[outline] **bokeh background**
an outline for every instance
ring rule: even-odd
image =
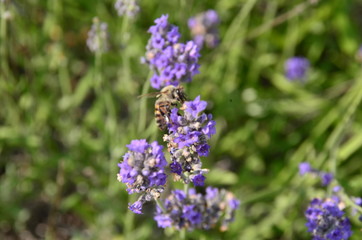
[[[307,161],[320,170],[334,172],[339,183],[350,196],[362,196],[361,154],[362,136],[362,114],[360,103],[362,96],[361,63],[358,54],[362,33],[362,1],[328,0],[301,1],[275,0],[220,0],[140,1],[140,13],[134,20],[118,16],[114,8],[114,0],[0,0],[0,25],[0,239],[177,239],[179,235],[175,231],[158,229],[153,217],[154,204],[145,204],[145,215],[136,215],[127,209],[128,202],[135,201],[136,197],[127,194],[123,185],[116,180],[117,164],[126,150],[125,145],[134,139],[162,140],[162,133],[157,129],[153,117],[154,99],[137,99],[143,89],[147,89],[149,69],[140,63],[149,37],[147,30],[156,18],[168,13],[170,22],[180,27],[183,42],[191,38],[187,23],[188,18],[208,9],[215,9],[222,19],[219,27],[221,42],[216,49],[202,49],[200,73],[184,88],[191,99],[199,95],[208,102],[207,112],[212,113],[217,123],[217,134],[211,138],[211,151],[209,157],[203,159],[204,166],[210,170],[205,184],[230,189],[241,201],[241,206],[227,233],[216,230],[188,232],[188,239],[311,239],[305,228],[304,211],[312,197],[324,197],[329,190],[320,186],[318,179],[298,176],[298,163]],[[95,16],[108,23],[110,50],[97,59],[86,45],[87,34]],[[301,56],[310,59],[311,67],[305,83],[288,81],[284,76],[284,62],[291,56]],[[354,233],[353,239],[362,239],[358,216],[351,216]],[[168,188],[183,187],[179,184],[169,184]]]

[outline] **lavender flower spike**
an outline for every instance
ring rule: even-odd
[[[202,186],[205,179],[202,175],[208,171],[202,168],[200,157],[208,155],[210,147],[207,142],[207,141],[212,135],[216,133],[215,126],[215,121],[212,120],[212,114],[207,115],[201,112],[206,109],[207,103],[201,100],[199,96],[192,101],[187,101],[181,109],[183,110],[183,114],[179,114],[179,109],[175,108],[171,110],[169,129],[169,133],[164,136],[164,141],[168,142],[168,149],[171,155],[172,162],[170,166],[171,168],[171,172],[178,174],[182,178],[185,183],[193,182],[195,186]]]
[[[334,197],[336,198],[323,200],[317,198],[312,200],[309,207],[305,213],[307,220],[306,227],[307,225],[308,230],[312,235],[314,240],[346,240],[352,235],[351,226],[348,218],[344,216],[344,212],[342,211],[340,202],[339,202],[338,198]]]
[[[156,89],[160,89],[166,86],[171,85],[177,86],[182,82],[190,82],[193,76],[198,73],[199,66],[197,62],[200,55],[198,47],[194,42],[190,41],[185,44],[183,43],[179,43],[180,34],[177,27],[168,23],[168,15],[162,15],[161,17],[155,20],[155,24],[149,28],[148,32],[152,34],[148,42],[146,55],[142,60],[142,62],[148,64],[150,68],[154,73],[151,79],[151,86]]]
[[[215,227],[219,222],[220,230],[225,231],[228,226],[234,219],[235,212],[239,206],[240,202],[235,198],[233,194],[223,189],[208,187],[205,195],[197,194],[194,189],[190,189],[188,194],[181,190],[175,190],[165,199],[164,203],[165,213],[158,207],[154,218],[157,222],[158,226],[162,228],[173,227],[179,230],[184,228],[189,230],[198,229],[209,229]]]
[[[129,18],[133,18],[137,15],[140,10],[140,8],[138,5],[136,0],[117,0],[114,5],[115,9],[116,9],[119,16],[128,16]]]
[[[218,15],[215,10],[208,10],[197,15],[193,17],[188,20],[188,26],[191,32],[194,41],[200,49],[201,49],[205,43],[208,48],[215,48],[219,44],[219,40],[218,27],[220,20]]]
[[[109,36],[108,31],[108,27],[107,23],[101,22],[99,20],[96,16],[94,19],[93,17],[93,24],[89,32],[88,31],[87,45],[89,49],[93,52],[98,52],[102,53],[107,52],[109,48],[108,43]]]
[[[297,80],[299,80],[304,81],[306,77],[307,72],[310,66],[309,60],[305,58],[301,57],[291,57],[293,58],[289,58],[285,63],[285,74],[288,79],[292,81]]]
[[[166,182],[166,175],[164,172],[164,168],[167,164],[164,155],[162,151],[163,147],[159,145],[156,141],[150,144],[144,139],[139,140],[132,140],[131,144],[127,145],[129,150],[123,157],[123,161],[118,164],[120,171],[118,175],[118,180],[126,184],[128,193],[130,194],[135,193],[142,193],[142,194],[138,201],[128,207],[137,214],[141,213],[143,203],[159,197],[161,192],[164,190],[164,186]]]

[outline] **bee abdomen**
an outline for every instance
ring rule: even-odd
[[[170,103],[166,101],[162,101],[160,102],[156,102],[155,107],[155,116],[156,122],[160,130],[164,131],[167,127],[167,123],[169,122],[170,108]]]

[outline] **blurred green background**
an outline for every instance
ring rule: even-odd
[[[215,50],[203,49],[200,60],[201,71],[185,89],[191,99],[199,95],[208,102],[207,112],[212,113],[217,123],[217,133],[211,140],[211,154],[203,160],[204,167],[211,169],[205,184],[229,189],[235,193],[242,203],[228,232],[198,230],[187,234],[189,239],[311,239],[305,228],[304,212],[311,198],[325,196],[327,190],[321,187],[318,180],[298,176],[298,163],[307,161],[317,168],[334,173],[348,195],[362,196],[361,154],[362,136],[362,112],[359,107],[362,96],[361,64],[356,56],[361,41],[362,1],[328,0],[315,1],[221,0],[140,1],[141,12],[133,21],[117,16],[112,0],[0,0],[0,49],[0,239],[177,239],[179,235],[171,230],[158,229],[153,219],[154,203],[145,204],[145,215],[136,215],[127,209],[127,203],[136,200],[136,196],[128,196],[123,185],[116,180],[117,164],[126,150],[125,145],[134,139],[162,140],[162,134],[157,128],[153,118],[154,99],[137,99],[143,89],[147,89],[149,71],[147,66],[140,63],[149,37],[147,30],[160,15],[168,13],[170,22],[180,27],[183,42],[191,38],[187,25],[188,18],[208,9],[215,9],[221,17],[220,31],[221,43]],[[95,16],[108,23],[110,36],[110,51],[97,58],[86,47],[87,33]],[[295,55],[309,58],[312,67],[305,84],[287,81],[284,76],[284,61]],[[354,239],[362,239],[361,224],[353,215]]]

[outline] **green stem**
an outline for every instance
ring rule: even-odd
[[[161,199],[155,199],[156,204],[160,207],[163,213],[166,213],[167,212],[162,203],[160,200]]]
[[[270,21],[265,23],[259,27],[258,27],[252,31],[250,33],[246,39],[250,40],[257,37],[261,35],[268,30],[278,25],[279,25],[288,20],[299,15],[305,11],[310,5],[314,4],[316,3],[312,3],[309,1],[305,1],[300,4],[294,7],[294,8]]]
[[[343,192],[339,194],[341,195],[343,201],[347,203],[350,206],[354,208],[359,212],[362,214],[362,207],[356,204],[348,195]]]
[[[184,191],[187,196],[188,194],[189,184],[185,184],[184,187]]]
[[[146,97],[142,97],[140,101],[140,106],[139,119],[138,132],[141,133],[146,129],[146,119],[147,111],[146,107],[147,107],[146,103],[147,98]],[[143,86],[142,91],[142,95],[146,94],[149,90],[150,86],[150,84],[149,80],[152,73],[153,72],[150,72],[148,77]]]

